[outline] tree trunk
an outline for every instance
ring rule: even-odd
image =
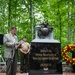
[[[9,10],[8,17],[8,25],[10,28],[11,22],[11,0],[9,0],[8,5],[8,12]]]
[[[16,10],[17,4],[17,0],[15,0],[15,19],[14,17],[15,21],[14,24],[16,27]]]
[[[33,9],[32,0],[30,0],[30,20],[31,30],[31,34],[33,40],[33,30],[34,32],[33,23]]]

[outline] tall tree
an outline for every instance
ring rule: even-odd
[[[8,25],[10,28],[11,22],[11,0],[9,0],[8,5],[8,12],[9,10],[8,17]]]

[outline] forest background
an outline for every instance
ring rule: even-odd
[[[27,39],[29,43],[35,38],[35,26],[43,22],[44,20],[48,22],[54,29],[54,39],[56,39],[60,41],[61,43],[61,49],[67,45],[68,44],[74,44],[75,40],[75,24],[74,26],[75,22],[75,0],[0,0],[0,34],[4,34],[8,33],[10,27],[12,26],[16,26],[17,28],[17,34],[20,41],[24,35],[27,36],[28,39]],[[4,48],[2,45],[2,54],[4,54]]]

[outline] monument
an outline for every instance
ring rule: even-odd
[[[45,22],[44,22],[41,24],[36,26],[36,37],[33,41],[32,39],[31,45],[30,56],[30,62],[29,60],[30,66],[29,75],[62,75],[62,63],[61,59],[62,61],[61,56],[61,45],[59,41],[54,39],[53,36],[53,30],[52,26]]]

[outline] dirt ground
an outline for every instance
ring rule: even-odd
[[[20,74],[20,73],[15,74],[18,75],[27,75],[24,73]],[[7,75],[4,73],[0,73],[0,75]]]
[[[75,73],[68,72],[64,72],[63,75],[75,75]],[[20,73],[15,74],[18,75],[27,75],[24,73],[20,74],[22,73]],[[7,75],[4,73],[0,73],[0,75]]]

